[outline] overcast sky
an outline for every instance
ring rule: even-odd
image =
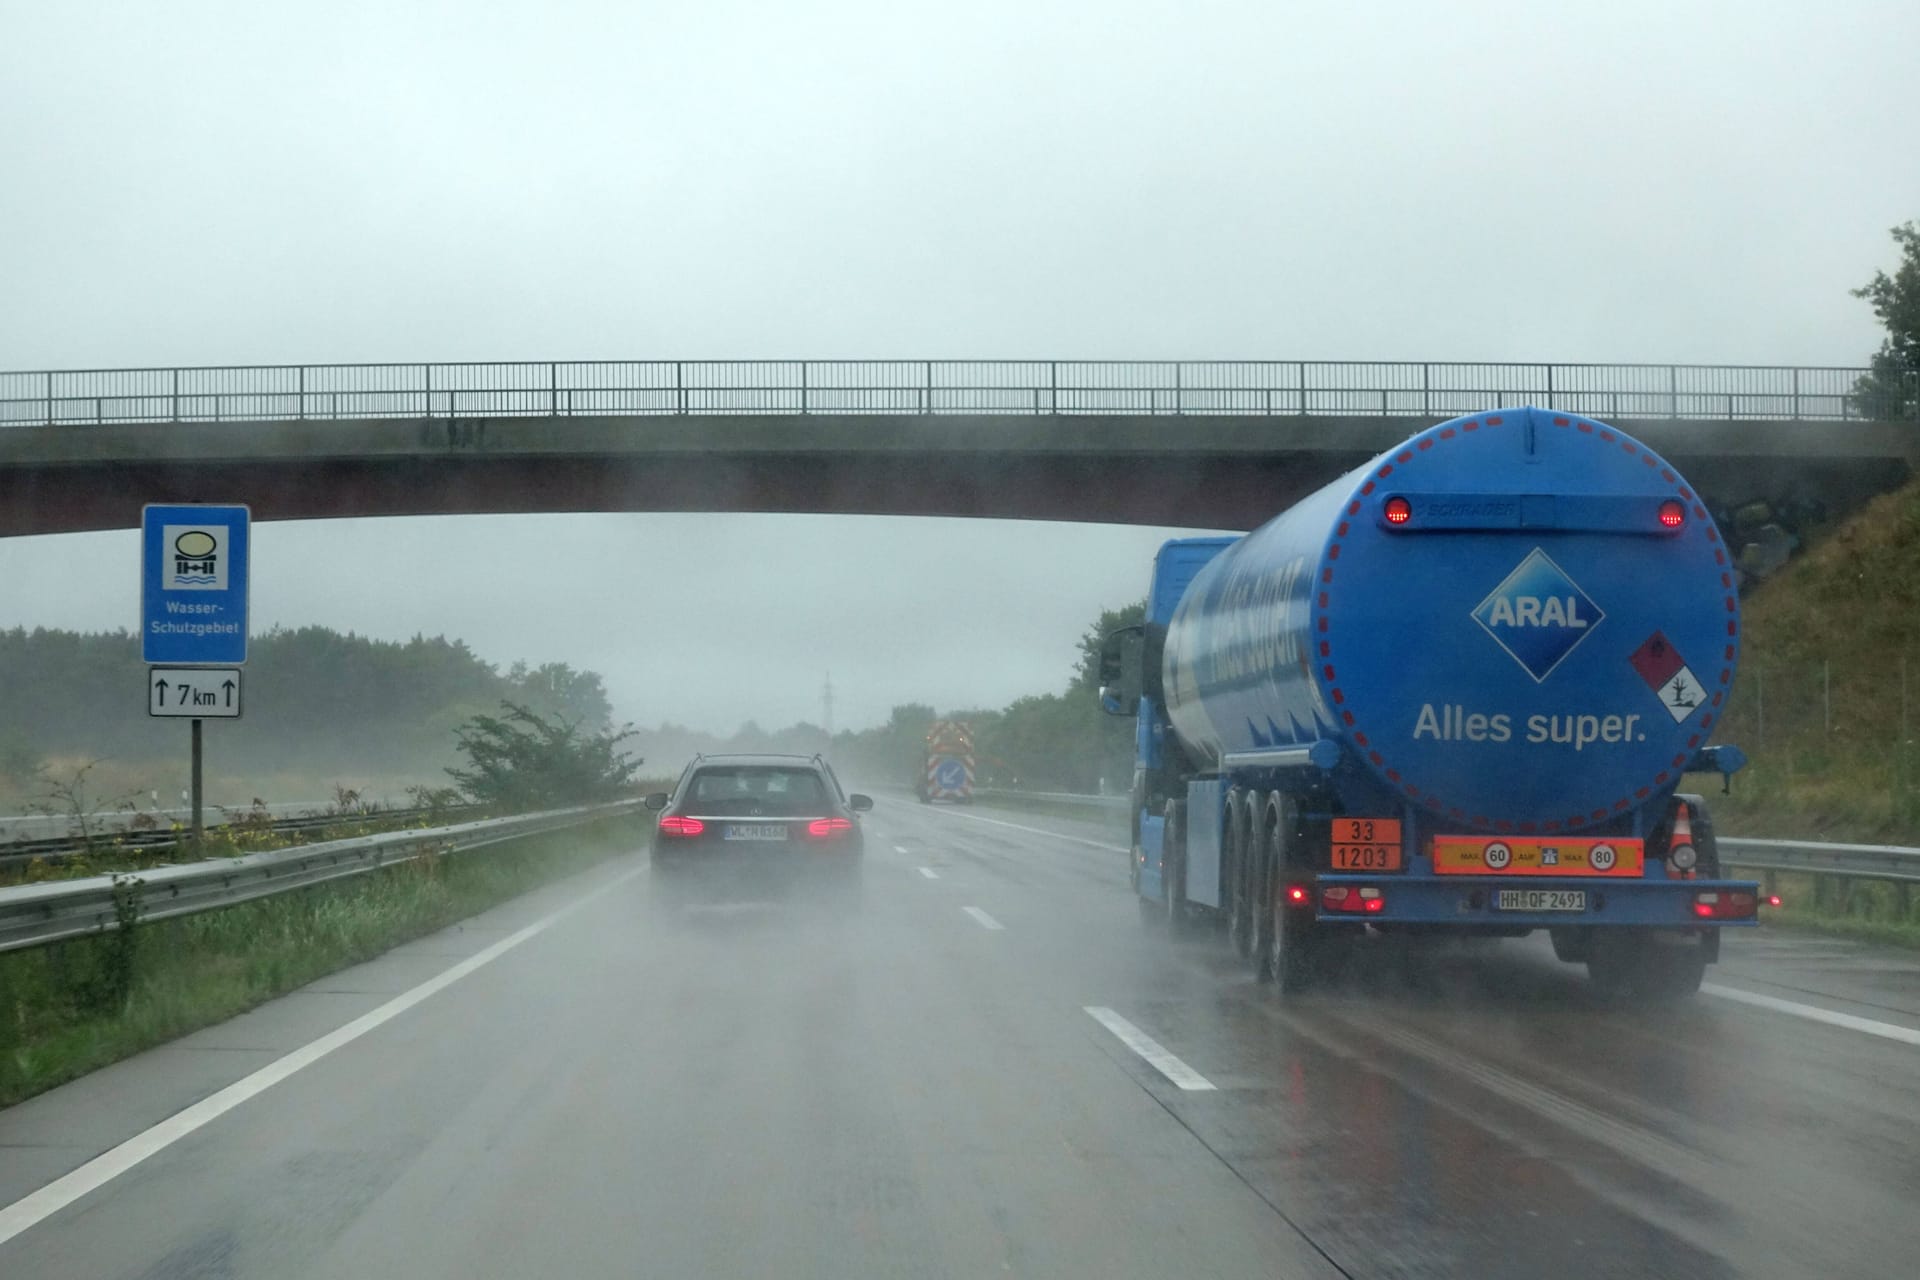
[[[1869,310],[1846,292],[1894,260],[1887,227],[1920,214],[1913,132],[1920,5],[1907,0],[1812,3],[1087,3],[404,3],[0,3],[0,369],[424,360],[971,356],[1533,360],[1859,364],[1879,340]],[[260,528],[255,624],[319,622],[383,636],[458,634],[491,659],[565,660],[604,672],[623,716],[715,727],[819,718],[821,680],[833,671],[843,725],[877,720],[898,700],[988,704],[1063,684],[1075,636],[1100,607],[1140,595],[1157,530],[847,518],[623,515],[343,522]],[[132,626],[137,568],[131,534],[0,541],[0,625]]]

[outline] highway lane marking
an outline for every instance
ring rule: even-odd
[[[937,811],[948,816],[961,818],[1079,844],[1109,852],[1130,853],[1129,848],[1086,839],[1049,830],[988,818],[975,814],[949,809],[942,809]]]
[[[285,1055],[116,1146],[57,1179],[0,1210],[0,1245],[4,1245],[30,1228],[261,1093],[365,1035],[550,928],[556,923],[643,873],[636,867],[500,940],[350,1022]]]
[[[1101,1006],[1085,1006],[1084,1010],[1130,1049],[1183,1091],[1216,1091],[1214,1084],[1139,1028],[1110,1008]]]
[[[931,868],[923,866],[918,868],[919,873],[925,878],[929,880],[937,880],[941,877]]]
[[[1920,1030],[1830,1010],[1815,1006],[1714,984],[1703,984],[1700,989],[1703,993],[1735,1002],[1770,1010],[1915,1046],[1920,1046]]]
[[[895,853],[906,854],[910,851],[904,846],[896,845],[893,846]]]
[[[983,927],[992,931],[1004,930],[1004,926],[980,908],[972,906],[966,906],[961,908]]]

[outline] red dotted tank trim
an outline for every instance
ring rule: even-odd
[[[1329,635],[1335,568],[1344,541],[1365,505],[1358,499],[1351,501],[1327,548],[1316,605],[1320,680],[1350,737],[1387,781],[1429,810],[1483,828],[1523,834],[1548,833],[1580,828],[1628,809],[1681,772],[1690,755],[1682,751],[1645,786],[1615,800],[1611,806],[1539,823],[1489,819],[1484,815],[1468,813],[1439,796],[1408,783],[1364,732],[1338,683],[1335,656]],[[1552,426],[1594,438],[1597,444],[1614,444],[1657,471],[1681,501],[1690,505],[1697,530],[1714,548],[1715,561],[1720,565],[1728,641],[1711,706],[1688,741],[1689,751],[1702,741],[1729,690],[1736,647],[1738,602],[1726,552],[1702,503],[1653,452],[1592,421],[1565,415],[1552,416]],[[1358,491],[1361,497],[1371,496],[1381,482],[1436,446],[1481,430],[1502,427],[1505,417],[1497,414],[1429,429],[1374,472]]]

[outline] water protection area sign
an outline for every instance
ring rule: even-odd
[[[147,505],[142,512],[142,657],[147,664],[198,666],[243,664],[247,654],[250,547],[250,512],[246,506]]]
[[[148,674],[149,715],[159,717],[202,718],[239,718],[241,714],[241,669],[234,667],[220,668],[152,668]]]

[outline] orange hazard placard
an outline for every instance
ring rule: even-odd
[[[1332,869],[1336,871],[1399,871],[1402,865],[1402,828],[1398,819],[1340,817],[1332,820]]]
[[[1438,835],[1433,838],[1432,855],[1436,874],[1601,877],[1640,877],[1644,871],[1644,841],[1632,838],[1508,837]]]

